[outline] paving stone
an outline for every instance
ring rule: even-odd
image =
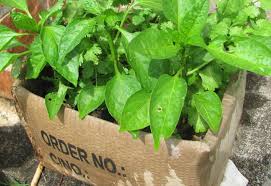
[[[25,183],[30,184],[35,172],[38,165],[38,161],[34,157],[33,149],[27,136],[25,131],[22,126],[19,118],[16,113],[15,107],[13,102],[4,98],[0,98],[0,186],[6,183],[10,180],[16,180],[21,183]],[[58,185],[62,182],[62,186],[87,186],[87,184],[83,183],[72,178],[66,177],[56,172],[47,169],[46,168],[41,177],[39,184],[39,186],[53,186]]]
[[[268,174],[271,180],[270,174],[271,172],[271,118],[270,109],[271,111],[271,77],[261,77],[253,74],[249,74],[243,114],[240,126],[237,132],[236,140],[234,144],[232,158],[235,163],[240,171],[244,176],[248,178],[250,186],[261,186],[266,183],[268,185]]]

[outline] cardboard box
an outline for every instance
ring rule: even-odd
[[[18,84],[14,86],[13,90],[17,103],[17,109],[20,116],[25,119],[24,126],[29,136],[36,151],[37,157],[47,168],[58,171],[61,173],[95,185],[148,185],[212,186],[218,186],[223,179],[224,169],[230,155],[236,131],[241,115],[245,91],[246,77],[246,73],[240,73],[234,83],[230,85],[223,99],[223,105],[224,111],[222,125],[221,129],[218,135],[214,135],[209,131],[202,141],[190,141],[174,139],[170,139],[162,142],[159,152],[155,152],[153,148],[153,142],[151,134],[142,133],[139,139],[135,140],[127,133],[120,133],[118,125],[91,116],[87,116],[84,120],[80,120],[78,116],[78,112],[69,108],[62,108],[56,120],[49,120],[46,109],[44,99],[30,92],[22,86]]]

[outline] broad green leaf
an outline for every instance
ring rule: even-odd
[[[187,85],[184,79],[180,78],[177,76],[172,77],[168,75],[162,75],[159,79],[157,84],[153,91],[151,96],[150,107],[150,114],[151,130],[154,138],[155,148],[158,149],[160,142],[160,138],[169,138],[174,131],[179,121],[182,110],[187,92]]]
[[[64,63],[60,64],[57,62],[59,62],[58,57],[58,48],[60,40],[61,37],[64,32],[65,27],[61,26],[47,26],[43,28],[41,36],[43,48],[44,55],[46,60],[54,69],[75,86],[77,86],[77,83],[79,75],[79,67],[83,60],[81,55],[76,53],[76,54],[72,53],[72,52],[64,59]]]
[[[92,62],[88,61],[84,61],[82,64],[82,77],[83,79],[87,79],[91,78],[94,74],[94,66]]]
[[[212,65],[209,65],[205,68],[199,72],[199,74],[202,80],[202,84],[205,89],[210,91],[214,91],[221,86],[222,82],[222,78],[223,73],[221,69],[218,65],[214,64],[210,64]]]
[[[167,59],[176,56],[180,49],[180,47],[174,38],[175,34],[152,28],[153,29],[148,29],[137,36],[130,42],[128,49],[128,53],[129,63],[135,71],[136,75],[143,87],[148,90],[152,90],[154,87],[160,75],[167,73],[169,65],[168,65],[162,61],[159,61],[159,59]]]
[[[129,98],[126,103],[122,114],[122,117],[120,125],[120,131],[133,131],[143,129],[150,125],[150,118],[149,113],[150,101],[151,93],[148,92],[144,90],[140,90]]]
[[[97,67],[98,74],[99,73],[104,75],[113,74],[114,72],[114,68],[113,61],[110,59],[106,59],[101,61],[100,61]]]
[[[227,36],[227,35],[229,32],[230,25],[226,24],[228,23],[224,21],[221,21],[221,22],[213,26],[210,32],[210,38],[213,40],[218,37],[221,36]]]
[[[50,93],[45,96],[45,102],[48,113],[50,119],[54,119],[58,113],[64,101],[68,88],[68,87],[63,84],[60,81],[59,86],[59,88],[57,92]]]
[[[234,18],[238,15],[240,11],[244,8],[246,4],[246,0],[219,0],[217,4],[218,10],[217,10],[220,17],[223,18],[227,17]]]
[[[208,124],[207,124],[199,114],[195,108],[191,108],[188,113],[188,120],[189,124],[193,127],[196,133],[202,133],[207,132],[207,131],[209,128]]]
[[[259,20],[257,20],[256,25],[255,24],[253,28],[251,28],[247,29],[246,32],[247,33],[260,36],[264,36],[271,37],[271,22],[269,20],[261,19]]]
[[[77,0],[78,1],[73,1],[74,0],[70,1],[66,1],[65,8],[63,12],[63,16],[67,21],[67,23],[69,23],[75,19],[82,16],[84,13],[83,3],[82,2]]]
[[[98,15],[104,12],[105,10],[110,9],[113,3],[113,0],[102,1],[98,0],[80,0],[83,4],[86,11],[89,13],[93,14]]]
[[[83,59],[82,55],[78,54],[74,53],[76,54],[72,54],[66,57],[63,64],[57,64],[59,63],[51,64],[50,64],[57,72],[61,74],[64,78],[70,82],[75,86],[77,86],[79,75],[79,68],[82,63],[83,63]]]
[[[41,40],[39,36],[37,36],[33,42],[30,47],[31,54],[30,58],[27,62],[27,66],[26,79],[36,79],[39,75],[41,71],[42,71],[46,64],[46,61],[43,52],[42,48],[42,44]]]
[[[131,61],[129,61],[129,62],[136,74],[137,78],[141,84],[143,88],[149,91],[153,90],[154,86],[155,87],[159,77],[164,74],[167,74],[169,71],[169,66],[168,61],[160,60],[153,60],[137,52],[133,52],[135,53],[131,53],[130,57]]]
[[[271,1],[269,0],[260,0],[261,4],[261,7],[266,10],[271,10]]]
[[[11,15],[12,20],[14,25],[15,25],[16,28],[29,31],[37,32],[38,30],[38,26],[34,19],[22,13],[18,12],[12,12]]]
[[[162,0],[137,0],[137,3],[143,7],[149,8],[153,10],[160,11],[164,10],[163,9],[162,6]]]
[[[193,95],[192,101],[196,109],[199,114],[208,125],[212,131],[212,132],[217,133],[218,133],[220,128],[222,116],[222,105],[221,101],[219,97],[216,93],[209,91],[205,92],[201,92]]]
[[[172,32],[167,32],[153,28],[151,28],[144,31],[134,38],[131,42],[129,46],[129,53],[134,53],[136,52],[148,57],[152,59],[167,59],[173,57],[177,54],[180,49],[180,47],[175,36],[177,36]]]
[[[2,50],[6,50],[14,48],[14,47],[25,46],[25,45],[20,42],[15,38],[11,39],[2,49]]]
[[[87,34],[93,30],[96,23],[95,22],[93,19],[75,19],[77,20],[73,20],[66,28],[61,38],[59,46],[59,64],[63,63],[65,56],[75,48]]]
[[[2,4],[9,7],[14,8],[16,8],[24,11],[29,13],[27,5],[27,1],[25,0],[0,0],[0,4]]]
[[[113,116],[118,123],[121,123],[121,118],[124,107],[128,99],[128,98],[141,89],[141,87],[139,83],[135,78],[134,76],[128,75],[123,75],[117,74],[114,78],[109,81],[106,86],[105,101],[105,102],[110,114]]]
[[[162,0],[163,2],[163,10],[166,17],[168,19],[177,25],[178,30],[181,36],[180,39],[181,37],[182,42],[197,45],[203,45],[203,41],[201,38],[201,33],[204,27],[207,20],[209,9],[209,1],[207,0]]]
[[[223,42],[219,45],[215,42],[211,43],[207,48],[210,53],[216,58],[222,61],[227,64],[246,70],[262,75],[271,75],[271,37],[251,36],[249,37],[238,37],[234,38],[235,43],[235,47],[231,47],[229,52],[223,51]]]
[[[46,59],[50,64],[55,63],[58,61],[58,47],[62,34],[64,33],[65,27],[63,26],[57,25],[59,26],[47,26],[42,29],[41,34],[42,45],[43,49],[44,55]]]
[[[6,49],[6,48],[15,38],[15,37],[24,35],[25,34],[17,33],[13,31],[7,27],[2,25],[0,25],[0,50]]]
[[[17,54],[2,52],[0,52],[0,72],[4,70],[18,58],[18,55]]]
[[[61,11],[62,8],[64,4],[64,0],[58,0],[56,4],[52,7],[50,8],[46,14],[47,15],[42,16],[42,18],[39,23],[40,26],[43,27],[45,23],[48,19],[49,18],[60,11]]]
[[[96,109],[104,102],[105,96],[105,86],[97,86],[89,85],[85,87],[80,91],[78,99],[78,105],[79,115],[81,119],[85,118],[87,115]]]

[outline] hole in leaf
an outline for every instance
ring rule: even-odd
[[[161,106],[158,106],[157,110],[158,112],[162,112],[163,110]]]

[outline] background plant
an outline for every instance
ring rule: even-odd
[[[43,83],[50,82],[50,90],[46,90],[45,102],[50,119],[55,118],[63,102],[74,108],[78,108],[81,119],[97,109],[106,108],[120,126],[120,131],[127,131],[136,136],[139,130],[150,128],[154,138],[155,148],[159,148],[160,140],[178,133],[177,125],[191,125],[197,133],[204,133],[209,129],[216,134],[219,130],[222,116],[221,99],[230,77],[241,69],[249,71],[262,75],[271,75],[271,24],[266,18],[266,10],[271,8],[268,0],[257,1],[249,0],[222,0],[218,1],[216,10],[210,12],[209,0],[136,0],[132,1],[120,0],[111,0],[107,1],[99,0],[60,0],[50,9],[40,13],[40,21],[35,21],[29,12],[25,0],[0,0],[4,5],[16,8],[21,11],[13,11],[11,15],[14,25],[25,32],[17,33],[4,26],[0,26],[0,71],[4,70],[8,65],[13,64],[12,74],[18,78],[42,80]],[[21,53],[8,53],[9,49],[23,44],[16,39],[25,35],[34,35],[35,39],[31,45],[26,47],[26,51]]]

